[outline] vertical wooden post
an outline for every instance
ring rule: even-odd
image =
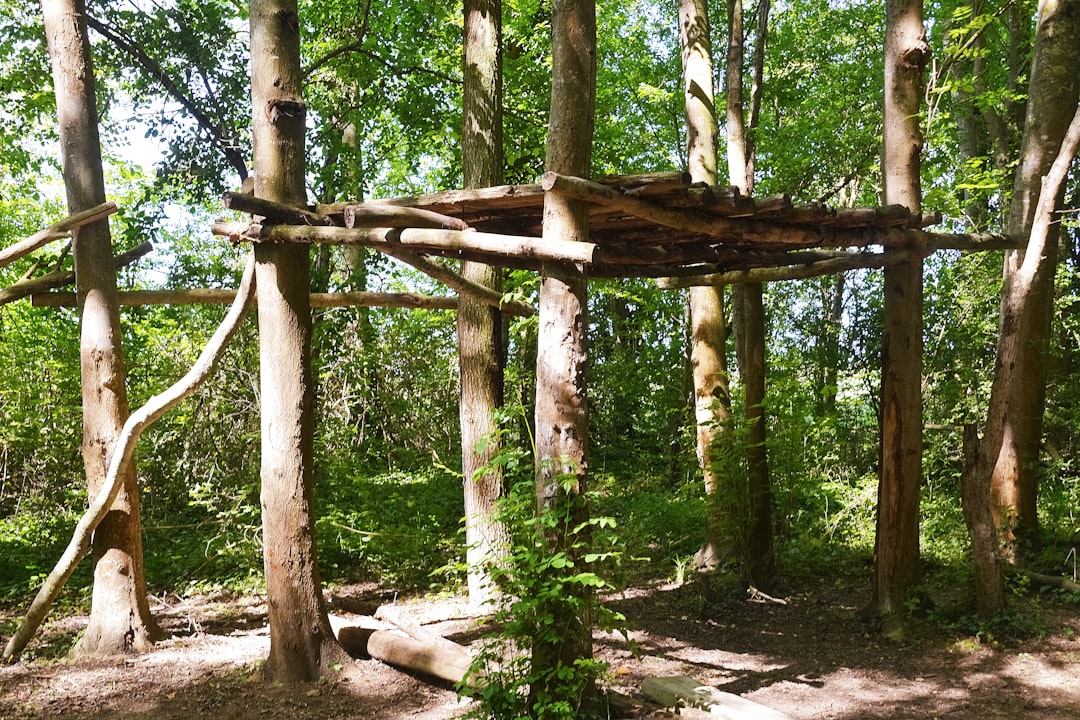
[[[260,347],[261,461],[264,562],[271,640],[265,675],[271,680],[289,682],[316,681],[332,663],[347,657],[333,636],[322,597],[315,545],[313,495],[313,382],[311,368],[310,266],[308,245],[261,243],[255,247]],[[299,23],[296,0],[251,0],[250,9],[255,196],[292,205],[305,205],[305,109],[301,94]]]
[[[457,325],[460,377],[460,417],[469,597],[475,607],[491,600],[495,594],[486,567],[507,553],[508,531],[495,517],[496,504],[503,494],[504,474],[493,462],[500,450],[496,412],[503,402],[502,312],[465,293],[459,297]],[[500,185],[503,177],[502,127],[501,0],[466,0],[464,7],[464,40],[462,168],[465,189]],[[502,287],[500,270],[484,263],[462,262],[462,277],[496,290]]]
[[[762,283],[745,283],[734,286],[732,291],[735,319],[737,356],[743,381],[746,429],[748,524],[745,541],[746,573],[750,582],[761,588],[769,589],[774,581],[775,563],[773,540],[774,509],[767,461],[765,400],[766,368],[765,318]],[[751,123],[746,121],[743,98],[744,31],[742,0],[728,0],[729,37],[726,74],[726,108],[728,143],[729,182],[747,195],[752,195],[754,152],[747,126],[756,123],[756,113],[751,112]],[[760,87],[769,2],[759,2],[759,18],[754,80],[756,90]]]
[[[574,537],[574,529],[589,517],[584,498],[587,477],[588,415],[586,375],[587,355],[587,279],[584,269],[569,263],[547,262],[543,266],[540,292],[535,423],[536,457],[536,500],[538,512],[570,505],[571,512],[563,527],[552,528],[547,538],[550,551],[567,550],[582,536]],[[546,170],[578,177],[589,177],[594,118],[596,55],[594,0],[554,0],[552,20],[553,76],[546,158]],[[579,614],[555,620],[565,630],[559,645],[539,644],[533,648],[532,662],[534,674],[551,680],[534,684],[533,697],[547,695],[560,682],[553,671],[559,667],[572,667],[576,659],[592,658],[592,617]],[[543,239],[588,241],[588,208],[584,203],[555,193],[547,193],[544,206]],[[578,587],[569,591],[587,593],[589,589]]]
[[[922,330],[923,326],[922,263],[921,259],[887,267],[884,271],[884,334],[882,351],[880,469],[872,608],[886,622],[885,633],[901,632],[907,595],[920,581],[919,536],[919,505],[922,474]],[[902,204],[914,213],[921,209],[920,158],[922,139],[919,113],[922,94],[922,73],[929,56],[922,19],[922,0],[887,0],[886,7],[884,136],[883,159],[885,204]]]

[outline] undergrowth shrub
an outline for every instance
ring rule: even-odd
[[[514,485],[509,495],[500,502],[498,514],[511,530],[511,550],[503,562],[488,568],[500,592],[492,619],[497,631],[485,638],[459,691],[479,702],[471,717],[492,720],[585,720],[607,716],[598,701],[597,684],[607,672],[607,664],[592,657],[562,659],[568,622],[624,633],[625,616],[602,605],[597,594],[613,587],[609,579],[622,555],[614,518],[597,517],[578,523],[579,503],[589,502],[589,498],[568,494],[565,502],[534,515],[533,482],[527,480]],[[552,550],[551,535],[561,535]],[[536,662],[539,655],[550,662]]]

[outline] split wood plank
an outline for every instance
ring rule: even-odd
[[[684,239],[688,242],[700,241],[702,235],[712,237],[723,242],[744,246],[767,245],[782,247],[840,247],[875,244],[873,240],[866,239],[866,226],[852,225],[856,220],[846,220],[843,226],[832,225],[827,232],[819,225],[799,225],[777,221],[728,218],[690,210],[670,208],[657,203],[627,196],[612,188],[578,178],[547,172],[541,182],[545,190],[618,209],[635,216],[672,229],[690,234]],[[881,214],[872,209],[858,216],[864,223],[882,218],[895,223],[890,213]],[[654,228],[652,235],[657,236]]]
[[[711,686],[704,685],[687,676],[660,678],[647,678],[642,682],[641,691],[646,698],[664,707],[693,707],[708,710],[710,717],[726,718],[728,720],[793,720],[790,716],[738,695],[721,691]]]
[[[0,267],[3,267],[53,241],[70,237],[70,231],[74,229],[117,213],[119,209],[115,202],[106,202],[84,211],[72,215],[40,231],[21,241],[0,250]]]

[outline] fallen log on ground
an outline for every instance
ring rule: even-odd
[[[646,698],[664,707],[687,708],[697,708],[707,711],[709,717],[725,718],[729,720],[793,720],[790,716],[738,695],[721,691],[711,686],[703,685],[690,677],[684,676],[659,678],[647,678],[642,682],[641,691]]]
[[[1051,576],[1014,565],[1006,565],[1005,572],[1010,575],[1019,575],[1027,578],[1041,585],[1062,590],[1066,592],[1075,594],[1080,593],[1080,583],[1061,576]]]
[[[465,678],[472,662],[472,657],[466,648],[455,644],[448,640],[437,644],[428,643],[390,631],[351,626],[338,629],[338,641],[351,656],[358,658],[373,658],[397,667],[426,674],[453,683],[459,683]]]
[[[409,617],[409,612],[400,605],[381,605],[374,614],[375,619],[392,625],[400,630],[410,637],[420,642],[428,644],[434,647],[441,647],[453,652],[465,649],[461,645],[433,631],[426,628],[420,623]]]

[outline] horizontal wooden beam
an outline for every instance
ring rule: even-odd
[[[58,271],[41,276],[21,280],[10,286],[0,291],[0,305],[9,303],[22,298],[75,283],[75,271]],[[131,264],[154,249],[151,242],[144,242],[138,246],[114,257],[115,268],[119,268]]]
[[[499,309],[508,314],[524,317],[530,317],[535,314],[535,309],[526,302],[515,300],[506,301],[500,292],[469,280],[442,264],[424,255],[390,245],[380,245],[377,249],[417,269],[460,293],[469,295],[492,307]]]
[[[743,283],[757,283],[804,279],[859,269],[873,269],[924,258],[928,252],[924,250],[888,250],[880,253],[868,253],[854,252],[841,256],[794,265],[763,267],[691,276],[658,278],[658,286],[664,289],[673,289],[697,286],[724,286]]]
[[[345,206],[343,214],[345,226],[349,228],[362,227],[405,227],[457,230],[467,230],[470,226],[460,219],[429,210],[375,203]]]
[[[0,250],[0,267],[4,267],[24,256],[56,240],[70,237],[70,231],[74,229],[101,219],[118,212],[118,206],[112,201],[101,204],[82,212],[74,214],[40,231],[21,241]]]
[[[229,191],[221,195],[224,208],[259,216],[279,222],[303,225],[314,225],[323,226],[335,224],[331,217],[304,208],[296,207],[261,198],[249,194]]]
[[[425,253],[455,256],[459,252],[477,253],[495,260],[503,256],[521,257],[539,261],[550,260],[589,264],[593,261],[596,244],[571,241],[553,240],[545,241],[535,237],[429,228],[352,228],[287,225],[253,226],[237,233],[236,223],[214,223],[214,233],[228,235],[236,240],[248,240],[254,242],[284,242],[359,245],[374,247],[394,246]]]
[[[375,307],[441,309],[457,309],[458,298],[407,293],[356,292],[310,293],[310,306],[319,308],[342,307]],[[228,304],[234,301],[236,291],[231,289],[173,289],[122,291],[117,294],[121,306],[221,304]],[[76,299],[75,292],[49,292],[32,295],[33,306],[46,307],[74,307]]]

